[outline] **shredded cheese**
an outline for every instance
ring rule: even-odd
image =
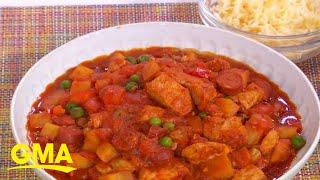
[[[314,31],[320,29],[320,0],[217,0],[217,4],[211,10],[217,12],[223,22],[231,26],[247,31],[260,34],[271,35],[287,35],[300,34]]]

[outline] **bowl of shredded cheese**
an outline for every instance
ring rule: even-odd
[[[308,59],[320,53],[320,0],[236,0],[199,0],[199,8],[200,16],[204,24],[232,31],[257,40],[275,49],[283,54],[293,61],[298,62]]]

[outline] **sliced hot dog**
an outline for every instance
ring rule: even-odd
[[[235,68],[231,68],[233,69],[224,70],[219,73],[217,77],[216,81],[220,89],[220,91],[228,95],[234,95],[240,92],[246,87],[249,75],[249,71],[241,69]]]

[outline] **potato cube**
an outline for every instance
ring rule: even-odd
[[[119,172],[103,175],[99,177],[99,180],[133,180],[135,179],[133,174],[130,172],[126,171],[123,171]]]
[[[124,55],[123,54],[119,52],[114,52],[116,53],[111,54],[109,58],[110,64],[109,62],[108,68],[110,72],[113,72],[119,69],[123,66],[127,64],[127,60],[126,62]]]
[[[71,153],[71,156],[73,163],[71,164],[73,168],[74,167],[80,169],[88,168],[94,165],[94,162],[87,158],[83,156],[79,153]]]
[[[70,79],[75,80],[81,80],[90,79],[94,71],[91,69],[83,65],[80,65],[76,67],[69,76]]]
[[[96,164],[95,167],[99,173],[100,172],[101,174],[105,174],[113,172],[112,171],[112,167],[110,166],[111,165],[106,163],[100,162]]]
[[[116,159],[115,159],[110,162],[110,164],[112,168],[113,171],[128,171],[133,172],[135,169],[135,167],[128,161],[124,159],[120,158]]]
[[[280,138],[284,139],[294,137],[292,136],[297,135],[297,127],[291,126],[281,126],[283,127],[279,127],[277,130],[278,133]]]
[[[247,124],[248,125],[245,125],[246,130],[248,135],[248,139],[247,143],[249,146],[253,145],[258,144],[263,135],[263,130],[261,130],[257,128],[255,128]]]
[[[89,80],[84,80],[82,81],[73,81],[71,87],[70,91],[71,95],[79,92],[84,91],[90,90],[91,86],[91,81]]]
[[[218,156],[217,156],[205,162],[202,166],[202,170],[204,174],[205,175],[210,179],[227,179],[232,177],[234,173],[234,169],[233,168],[230,160],[226,154]]]
[[[118,153],[116,150],[110,143],[106,142],[104,143],[99,145],[96,151],[96,153],[101,160],[106,163],[110,161],[112,159],[120,155]]]
[[[40,128],[45,127],[43,126],[47,123],[50,123],[51,121],[51,115],[49,113],[44,112],[40,113],[32,114],[28,116],[29,120],[29,124],[31,128]]]
[[[292,149],[290,140],[288,139],[280,139],[277,145],[276,145],[272,154],[270,162],[273,163],[281,162],[285,161],[290,157]]]
[[[47,137],[51,140],[54,140],[57,135],[59,131],[60,126],[50,123],[46,123],[42,129],[40,133],[41,136]]]
[[[272,151],[277,144],[279,140],[279,136],[277,132],[278,131],[272,130],[271,131],[270,130],[266,136],[265,136],[260,145],[260,151],[261,151],[263,155],[267,155],[271,153],[272,153]]]
[[[96,152],[97,149],[100,143],[100,139],[99,138],[95,132],[96,131],[92,130],[88,132],[85,135],[84,143],[83,144],[82,149],[88,151],[92,152]]]
[[[156,61],[154,60],[150,60],[152,61],[147,62],[144,66],[141,72],[142,77],[142,81],[145,82],[149,81],[150,80],[159,72],[160,68]]]

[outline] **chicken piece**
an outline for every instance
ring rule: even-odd
[[[187,117],[188,126],[189,124],[192,128],[192,131],[195,133],[202,134],[203,132],[203,126],[201,118],[198,116],[191,116]]]
[[[235,174],[232,180],[267,180],[267,178],[265,174],[264,174],[262,170],[257,167],[253,165],[249,165],[237,172]]]
[[[192,111],[192,101],[188,89],[182,86],[172,78],[166,74],[162,73],[152,81],[147,83],[146,86],[147,93],[148,93],[150,97],[164,106],[169,108],[178,113],[181,115],[185,115]]]
[[[135,120],[138,122],[145,122],[149,120],[150,118],[155,117],[162,117],[163,113],[164,115],[165,110],[162,108],[154,106],[149,105],[145,105],[141,110],[139,113],[138,118]]]
[[[251,155],[249,151],[246,147],[242,147],[241,149],[234,151],[231,153],[231,157],[232,163],[235,168],[239,168],[239,169],[244,167],[250,164],[252,160]]]
[[[199,110],[204,110],[209,102],[213,100],[217,95],[216,89],[215,88],[212,83],[204,79],[199,78],[174,69],[165,69],[166,72],[179,83],[188,88],[191,94],[192,98],[194,102],[197,106]]]
[[[178,161],[174,161],[164,165],[153,168],[142,168],[139,173],[139,180],[170,180],[183,179],[186,175],[190,175],[190,171],[189,170],[185,165]]]
[[[148,61],[144,66],[141,71],[142,79],[143,82],[146,82],[150,80],[155,77],[156,74],[160,71],[160,67],[156,61],[154,60],[150,60],[152,61]]]
[[[204,120],[203,129],[203,133],[204,137],[208,138],[210,140],[216,140],[220,139],[220,130],[222,125],[225,120],[224,118],[218,117],[208,117],[208,118],[205,122]]]
[[[203,175],[209,179],[228,179],[232,177],[234,173],[234,168],[233,170],[232,164],[229,158],[226,154],[222,155],[221,155],[213,157],[213,158],[206,161],[200,165],[201,169],[202,169]]]
[[[251,83],[245,91],[238,94],[234,97],[240,104],[244,110],[248,110],[249,109],[253,106],[257,104],[261,101],[262,101],[265,95],[263,90],[259,88],[255,88],[253,89],[249,88]]]
[[[247,143],[248,139],[248,135],[245,126],[242,125],[241,118],[239,117],[234,116],[229,118],[228,118],[223,121],[221,118],[215,118],[216,120],[215,121],[209,120],[204,123],[204,136],[208,138],[209,140],[216,141],[221,143],[225,143],[233,148],[238,148],[242,146]]]
[[[277,131],[275,130],[271,130],[271,132],[270,130],[266,136],[265,136],[260,145],[260,150],[263,155],[267,155],[271,153],[272,153],[272,151],[277,144],[279,140],[279,135]]]
[[[214,102],[214,104],[215,104],[220,108],[223,113],[224,118],[225,117],[229,117],[233,116],[238,112],[239,108],[239,106],[234,102],[230,99],[226,98],[216,98]]]
[[[192,127],[188,126],[181,126],[177,128],[170,133],[170,137],[174,140],[173,141],[177,143],[177,147],[178,151],[180,151],[187,146],[192,135]]]
[[[127,64],[127,61],[125,59],[124,54],[123,56],[120,52],[116,52],[112,54],[111,54],[109,58],[110,64],[109,62],[108,69],[111,72],[113,72],[119,69],[123,66]]]
[[[190,163],[195,164],[199,164],[204,162],[217,156],[225,155],[229,153],[231,151],[229,147],[226,145],[221,143],[211,142],[205,142],[203,143],[196,143],[189,146],[188,146],[182,150],[182,156],[186,158]]]
[[[204,83],[193,83],[187,86],[189,88],[192,98],[194,102],[197,106],[199,110],[204,110],[209,102],[214,99],[217,95],[216,89],[214,87],[211,83],[206,83],[202,82]]]

